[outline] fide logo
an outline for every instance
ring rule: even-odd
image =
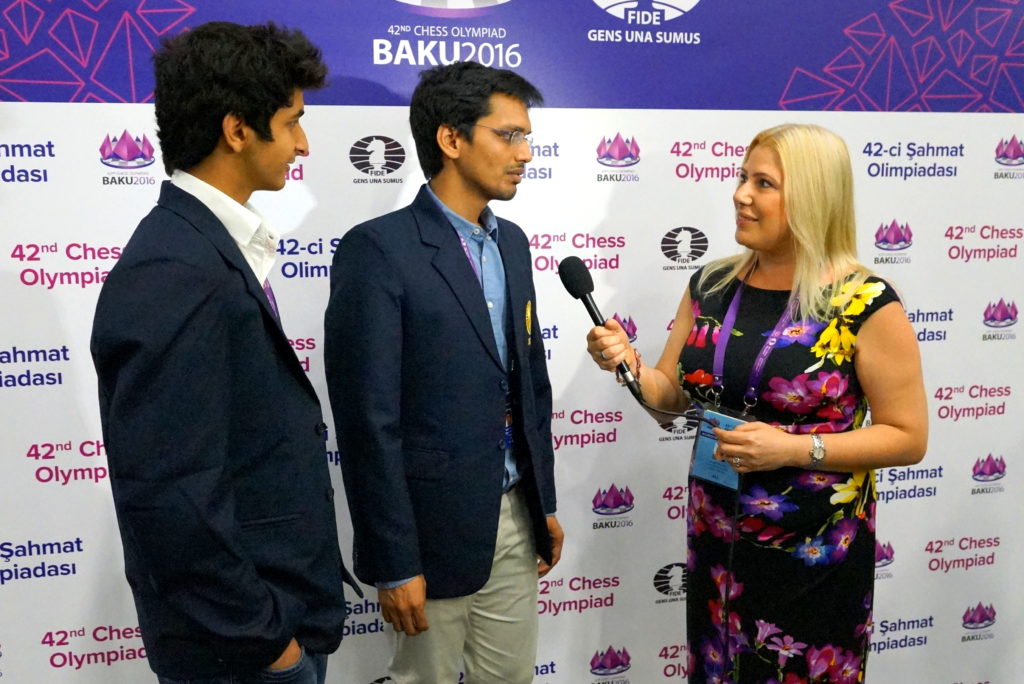
[[[380,135],[371,135],[357,140],[350,149],[349,158],[354,167],[362,173],[372,177],[382,177],[390,175],[402,167],[406,159],[406,154],[402,145],[394,139]]]
[[[686,226],[670,229],[661,240],[661,249],[665,257],[677,264],[688,265],[704,256],[708,249],[709,243],[707,236],[697,228]]]
[[[665,598],[659,598],[656,603],[664,603],[685,600],[687,592],[687,570],[685,564],[681,562],[675,562],[664,566],[657,571],[653,578],[653,587]]]
[[[632,25],[658,25],[678,18],[691,11],[701,0],[593,0],[601,9],[615,17],[623,20]]]

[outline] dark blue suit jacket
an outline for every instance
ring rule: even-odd
[[[515,368],[509,373],[502,367],[481,287],[453,228],[424,188],[410,206],[352,228],[342,239],[333,260],[331,296],[326,315],[325,364],[355,542],[355,575],[368,584],[425,575],[428,598],[458,597],[477,591],[487,581],[493,557],[502,491],[506,392],[512,389],[516,453],[534,524],[537,553],[550,560],[550,539],[543,514],[555,512],[550,388],[538,319],[528,239],[517,225],[499,218],[498,243],[505,269],[511,326],[509,356]]]
[[[125,563],[152,669],[171,678],[191,678],[260,669],[275,660],[293,637],[313,652],[333,652],[341,640],[345,608],[342,581],[351,581],[341,561],[319,401],[253,273],[225,228],[199,200],[166,182],[156,207],[141,222],[102,287],[95,316],[91,349],[99,381],[100,410]]]

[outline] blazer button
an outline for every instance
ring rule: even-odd
[[[317,435],[322,437],[326,442],[328,437],[327,432],[328,426],[323,422],[319,422],[314,426],[314,430]]]
[[[334,491],[335,491],[333,487],[329,487],[329,488],[325,490],[325,497],[328,502],[333,502],[334,496]]]
[[[499,386],[502,391],[504,392],[508,392],[509,390],[509,385],[507,381],[503,379],[499,382]]]

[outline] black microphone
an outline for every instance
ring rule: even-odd
[[[593,280],[589,270],[580,258],[574,256],[569,256],[560,262],[558,269],[559,276],[564,287],[573,298],[581,300],[595,325],[603,326],[606,320],[601,314],[591,295],[594,288]],[[646,406],[639,384],[629,368],[627,362],[623,361],[618,364],[617,371],[636,400]]]

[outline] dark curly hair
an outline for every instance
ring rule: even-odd
[[[290,106],[295,89],[307,90],[323,87],[327,72],[320,50],[299,31],[279,27],[273,24],[245,26],[227,22],[210,22],[165,40],[154,56],[155,74],[155,108],[159,140],[165,168],[169,175],[176,169],[189,170],[213,152],[221,135],[223,118],[229,114],[236,114],[264,140],[271,141],[270,120],[279,109]]]
[[[543,105],[543,98],[538,89],[522,77],[512,71],[487,67],[475,62],[458,62],[440,66],[421,72],[419,83],[413,93],[410,106],[410,123],[421,167],[428,180],[442,170],[442,157],[436,138],[438,127],[445,124],[454,127],[468,140],[472,141],[473,125],[481,118],[490,113],[489,100],[493,94],[500,93],[516,98],[529,107]]]

